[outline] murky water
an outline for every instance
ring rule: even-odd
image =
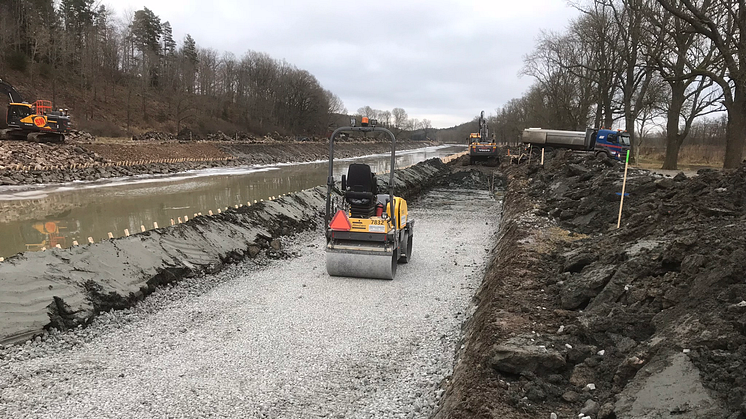
[[[196,212],[207,215],[210,210],[214,212],[250,202],[325,184],[329,162],[320,162],[201,170],[163,177],[139,177],[123,179],[113,179],[89,183],[77,182],[62,185],[27,187],[0,187],[0,257],[7,257],[23,251],[54,247],[58,244],[62,247],[70,247],[74,240],[83,245],[90,237],[95,241],[107,238],[110,232],[115,237],[123,236],[126,229],[132,234],[140,231],[141,226],[151,230],[156,222],[159,227],[171,225],[171,219],[192,218]],[[403,167],[431,158],[445,156],[463,151],[465,146],[453,145],[397,152],[397,167]],[[350,161],[369,163],[374,172],[381,173],[390,170],[390,155],[375,155],[356,159],[335,159],[335,178],[345,172]]]

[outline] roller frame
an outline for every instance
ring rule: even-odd
[[[334,152],[334,140],[341,132],[383,132],[388,134],[392,141],[389,189],[389,204],[388,213],[395,214],[394,197],[394,191],[395,153],[396,141],[394,134],[387,129],[373,126],[367,127],[342,127],[335,130],[330,137],[329,154],[329,170],[328,174],[325,219],[327,244],[326,249],[326,263],[327,271],[330,275],[335,276],[387,279],[393,279],[396,273],[396,269],[400,256],[400,241],[405,232],[413,236],[414,220],[409,220],[407,224],[400,229],[395,219],[392,223],[393,228],[387,234],[363,232],[344,232],[331,230],[329,224],[336,209],[332,203],[332,194],[335,187],[335,180],[333,176]]]

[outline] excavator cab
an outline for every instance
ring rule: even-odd
[[[9,127],[21,127],[21,120],[30,116],[34,113],[31,105],[25,104],[11,103],[8,107],[7,113],[6,122]]]

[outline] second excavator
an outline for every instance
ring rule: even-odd
[[[484,111],[482,111],[478,120],[479,128],[479,132],[470,134],[469,141],[469,149],[470,163],[473,164],[477,161],[491,160],[497,162],[498,158],[498,149],[494,139],[494,137],[490,137],[489,131],[486,120],[484,116]]]

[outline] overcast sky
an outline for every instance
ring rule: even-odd
[[[489,114],[512,98],[520,97],[532,82],[530,77],[519,75],[524,55],[531,51],[541,30],[562,30],[577,13],[565,0],[494,0],[490,1],[442,0],[383,0],[364,2],[335,0],[315,1],[287,0],[200,0],[162,0],[157,2],[138,0],[120,0],[108,4],[118,15],[148,7],[163,21],[170,21],[179,47],[186,33],[190,33],[200,47],[232,52],[239,58],[248,50],[264,52],[277,59],[284,59],[297,67],[311,72],[325,88],[337,94],[351,113],[366,105],[383,110],[403,107],[411,118],[430,119],[434,127],[443,128],[470,121],[482,110]]]

